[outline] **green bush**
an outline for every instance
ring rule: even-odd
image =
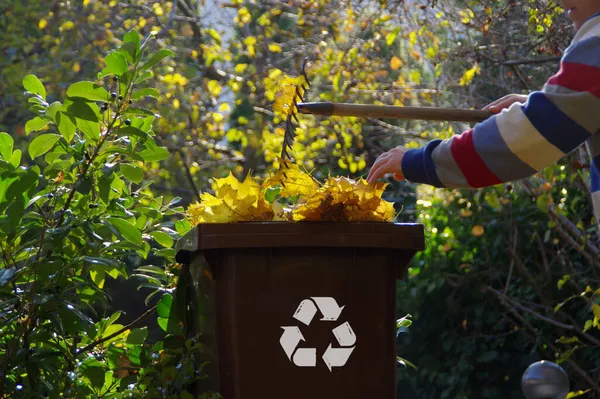
[[[110,398],[141,397],[191,398],[191,387],[196,380],[203,378],[202,369],[194,366],[192,355],[197,347],[196,339],[186,337],[181,324],[171,310],[174,290],[181,268],[174,261],[173,242],[191,227],[182,217],[183,208],[177,206],[178,198],[155,197],[150,189],[152,182],[144,178],[144,164],[169,158],[167,149],[157,144],[153,130],[154,113],[136,105],[144,95],[155,95],[154,89],[143,86],[152,67],[171,54],[169,50],[149,51],[154,42],[151,36],[142,41],[137,31],[133,30],[124,35],[123,45],[105,57],[106,65],[92,81],[77,82],[69,85],[64,101],[52,101],[37,76],[27,75],[22,81],[35,117],[26,123],[26,133],[33,136],[25,150],[17,149],[10,133],[0,133],[0,301],[0,397],[22,398],[53,397],[95,397]],[[106,279],[129,278],[133,269],[142,288],[150,289],[147,311],[127,325],[119,324],[121,312],[107,313],[111,299],[103,288]],[[150,316],[156,317],[163,334],[153,343],[148,338],[148,328],[139,325]]]

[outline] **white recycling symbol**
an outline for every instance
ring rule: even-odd
[[[299,328],[295,326],[282,326],[283,332],[280,339],[280,343],[287,356],[296,366],[303,367],[316,367],[317,361],[317,348],[296,348],[301,341],[306,341]],[[356,337],[349,323],[345,322],[331,330],[341,348],[332,348],[331,342],[325,351],[322,358],[330,371],[335,367],[341,367],[345,365],[354,349],[355,349]],[[300,303],[293,316],[297,320],[308,326],[311,322],[318,311],[320,311],[322,315],[321,321],[337,321],[344,307],[344,306],[339,307],[335,299],[330,297],[312,297],[309,299],[305,299]]]

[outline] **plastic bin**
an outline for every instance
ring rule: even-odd
[[[200,383],[202,389],[215,389],[226,399],[334,399],[396,399],[396,280],[404,277],[408,263],[416,252],[424,248],[424,227],[418,224],[309,222],[303,223],[268,223],[200,224],[178,242],[177,258],[190,271],[194,314],[190,315],[192,334],[201,334],[205,350],[199,353],[199,361],[211,360],[207,369],[210,379]]]

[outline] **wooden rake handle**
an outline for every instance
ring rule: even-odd
[[[297,107],[300,113],[327,116],[346,116],[361,117],[382,118],[405,119],[439,121],[482,122],[493,115],[491,112],[478,110],[428,107],[411,107],[380,105],[354,104],[344,103],[321,102],[313,102],[309,103],[298,103]]]

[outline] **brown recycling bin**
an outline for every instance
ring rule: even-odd
[[[205,370],[211,378],[200,383],[202,389],[216,389],[226,399],[396,399],[396,280],[404,277],[407,265],[415,253],[424,247],[423,225],[382,223],[336,223],[322,222],[292,223],[268,222],[264,223],[201,224],[178,242],[178,260],[189,265],[195,313],[192,317],[192,334],[201,334],[205,349],[199,356],[199,361],[210,360]]]

